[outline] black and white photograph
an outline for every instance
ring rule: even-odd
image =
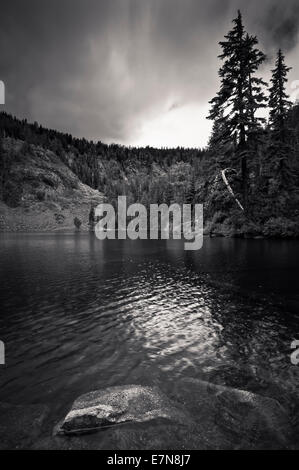
[[[198,464],[199,451],[285,451],[299,451],[299,0],[0,0],[0,451],[55,454],[59,451],[97,451],[99,467],[142,468],[167,465],[170,469]]]

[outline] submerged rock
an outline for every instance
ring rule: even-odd
[[[198,425],[198,432],[206,443],[207,448],[230,449],[277,449],[286,448],[292,445],[292,431],[288,414],[284,408],[277,400],[251,392],[214,384],[196,379],[187,378],[177,383],[174,392],[178,398],[193,405],[190,411],[195,418]]]
[[[130,422],[139,423],[150,421],[154,419],[161,418],[183,424],[190,418],[164,395],[157,387],[152,387],[136,385],[111,387],[103,390],[94,391],[81,396],[75,401],[71,409],[57,430],[58,434],[82,434],[98,430],[102,427]]]
[[[30,448],[35,440],[40,436],[43,423],[49,412],[47,405],[16,405],[5,403],[0,403],[0,450],[26,449]]]
[[[47,441],[39,441],[34,448],[45,448],[62,449],[66,448],[107,449],[122,449],[126,450],[141,449],[270,449],[296,448],[289,415],[277,400],[246,391],[188,378],[182,379],[175,382],[168,397],[156,387],[132,385],[113,387],[88,393],[78,398],[65,418],[56,429],[55,435]],[[91,433],[101,429],[106,431],[99,436]]]

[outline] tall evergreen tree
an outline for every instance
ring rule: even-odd
[[[221,84],[220,89],[216,96],[210,102],[212,106],[208,118],[218,121],[223,124],[226,131],[226,138],[236,143],[236,156],[241,163],[242,183],[243,194],[245,205],[247,201],[248,181],[248,166],[247,161],[249,153],[250,147],[249,141],[258,129],[260,124],[261,118],[256,117],[256,111],[266,106],[266,101],[262,87],[267,84],[260,78],[256,78],[255,74],[259,67],[265,59],[265,55],[257,48],[258,41],[255,36],[249,36],[245,31],[241,14],[239,10],[237,18],[233,20],[234,27],[225,37],[225,41],[219,42],[222,49],[222,53],[219,57],[224,62],[219,71],[219,75],[221,79]]]
[[[289,162],[292,151],[291,147],[289,143],[290,139],[290,130],[288,124],[288,119],[291,103],[286,92],[287,75],[291,68],[285,65],[285,58],[281,50],[278,50],[275,67],[272,71],[271,85],[270,89],[269,102],[270,113],[269,117],[270,137],[270,148],[271,170],[276,170],[280,177],[282,183],[289,177]]]
[[[288,96],[286,93],[287,74],[291,69],[291,67],[287,67],[285,63],[285,58],[280,48],[277,54],[277,58],[276,60],[275,67],[272,71],[271,86],[269,90],[270,94],[269,98],[270,116],[269,122],[272,130],[280,132],[282,138],[286,137],[283,134],[288,113],[292,103],[288,100]]]

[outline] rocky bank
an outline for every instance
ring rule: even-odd
[[[22,141],[6,137],[3,141],[4,154],[2,158],[7,160],[7,172],[2,191],[2,201],[0,197],[0,231],[6,232],[24,231],[28,232],[41,231],[75,231],[74,218],[80,219],[81,224],[80,230],[89,230],[88,219],[91,206],[95,206],[103,201],[103,195],[99,192],[82,183],[79,179],[62,161],[56,153],[41,147],[32,144],[28,145]]]

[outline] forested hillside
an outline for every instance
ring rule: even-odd
[[[245,31],[241,14],[233,22],[233,28],[220,44],[222,65],[219,70],[220,90],[212,100],[209,118],[214,122],[212,134],[206,149],[177,149],[135,148],[80,139],[15,118],[5,113],[0,114],[1,157],[0,170],[0,198],[7,207],[17,207],[21,205],[26,188],[26,174],[18,178],[14,169],[17,161],[22,159],[24,171],[37,147],[49,152],[76,175],[81,182],[104,194],[107,201],[116,205],[117,195],[127,195],[129,203],[140,202],[147,206],[151,203],[204,203],[205,232],[215,236],[251,236],[298,237],[299,231],[299,106],[291,104],[286,93],[287,76],[290,69],[286,64],[282,51],[278,51],[269,87],[257,73],[266,56],[258,48],[258,39]],[[258,110],[269,109],[269,120],[259,117]],[[24,144],[19,146],[7,145],[7,138]],[[46,190],[44,195],[36,193],[36,198],[48,198]]]
[[[117,145],[107,145],[100,142],[95,143],[43,128],[36,124],[28,124],[2,112],[0,117],[1,141],[1,165],[0,194],[4,203],[11,207],[17,207],[22,204],[23,193],[27,191],[25,174],[21,175],[17,178],[13,168],[18,160],[22,160],[30,166],[31,162],[29,155],[35,152],[37,148],[50,152],[54,155],[76,175],[84,183],[104,194],[107,200],[116,206],[118,195],[127,195],[129,203],[140,201],[147,206],[151,203],[191,202],[197,200],[200,196],[195,193],[199,191],[198,181],[201,173],[201,163],[205,152],[197,149],[189,149],[179,148],[175,149],[135,148],[129,148]],[[8,139],[18,142],[23,142],[23,146],[17,145],[17,152],[6,144]],[[40,192],[35,198],[44,198]],[[49,197],[46,190],[45,199]]]
[[[271,160],[268,150],[270,136],[268,130],[263,134],[264,146],[250,163],[250,186],[248,211],[244,214],[240,209],[221,178],[221,170],[227,166],[227,152],[233,151],[229,147],[224,149],[217,139],[217,127],[212,135],[208,148],[204,150],[179,148],[175,149],[131,148],[115,145],[96,144],[43,128],[35,124],[28,124],[4,113],[0,113],[1,145],[0,176],[0,197],[7,208],[21,208],[28,189],[27,175],[37,187],[31,202],[51,201],[55,192],[55,184],[49,179],[45,178],[44,187],[38,191],[42,178],[42,174],[30,173],[30,169],[34,155],[39,154],[39,158],[47,160],[47,155],[52,155],[65,169],[69,168],[82,182],[104,194],[107,201],[115,203],[117,196],[126,194],[130,202],[141,202],[146,205],[150,203],[204,203],[204,214],[207,233],[230,236],[254,235],[277,236],[297,236],[299,232],[298,225],[298,202],[299,198],[298,181],[298,163],[297,158],[299,146],[299,106],[290,109],[288,121],[294,132],[291,142],[294,147],[293,157],[290,161],[290,182],[284,187],[281,183],[279,174],[276,176],[269,171]],[[228,179],[236,194],[242,200],[240,190],[240,174],[236,172],[227,172]],[[231,165],[235,164],[232,152]],[[86,212],[90,209],[86,204]]]
[[[82,182],[62,161],[55,152],[35,144],[31,144],[15,138],[6,137],[1,139],[0,180],[0,231],[38,231],[71,230],[78,229],[89,230],[89,214],[91,206],[96,205],[103,201],[103,195]]]

